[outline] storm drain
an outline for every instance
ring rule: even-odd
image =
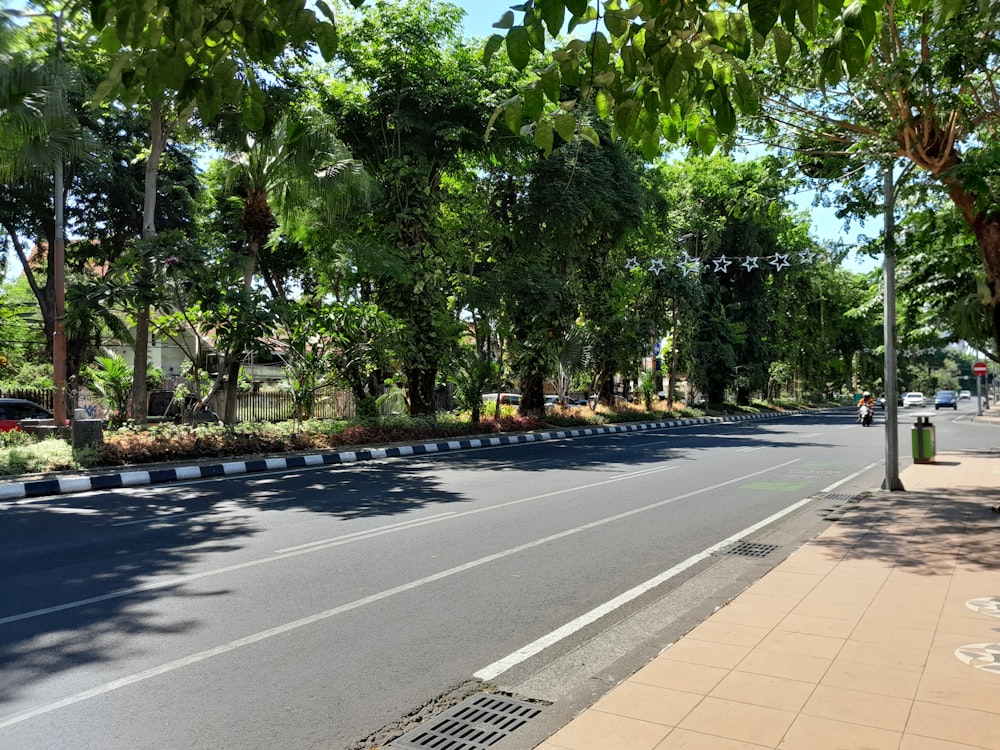
[[[845,503],[853,501],[857,499],[857,496],[853,494],[833,493],[824,493],[822,497],[824,502],[832,502]]]
[[[773,552],[779,549],[779,545],[766,544],[750,542],[739,542],[724,550],[724,554],[751,557],[764,557]]]
[[[478,694],[463,701],[457,705],[393,741],[391,747],[409,750],[482,750],[492,746],[541,713],[540,707],[501,696],[486,694]]]

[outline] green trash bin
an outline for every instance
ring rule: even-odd
[[[929,417],[917,417],[917,421],[911,431],[912,449],[914,463],[930,463],[934,461],[936,451],[935,440],[935,426],[929,422]]]

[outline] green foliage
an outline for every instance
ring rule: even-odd
[[[88,382],[94,387],[109,413],[109,429],[115,429],[123,425],[129,418],[133,370],[122,355],[108,351],[106,355],[95,358],[95,366],[88,368],[85,375]]]
[[[0,382],[0,388],[13,389],[51,389],[53,385],[51,363],[39,364],[25,362],[13,372],[5,373],[3,378]]]
[[[0,475],[17,475],[41,473],[63,470],[84,468],[87,464],[76,460],[72,448],[66,441],[53,438],[35,442],[33,438],[30,444],[22,444],[9,447],[0,447]],[[84,461],[89,458],[85,454]]]
[[[461,347],[449,369],[448,382],[455,384],[455,395],[459,406],[470,411],[472,424],[477,424],[480,420],[483,407],[482,396],[497,380],[499,373],[496,363],[488,359],[484,353],[473,347]]]
[[[566,113],[575,113],[579,135],[588,136],[590,112],[580,104],[595,102],[598,114],[612,123],[613,134],[633,140],[648,159],[656,156],[662,136],[672,143],[685,142],[708,154],[736,129],[737,116],[755,116],[760,106],[757,87],[751,82],[751,56],[773,38],[767,48],[781,68],[787,63],[795,40],[803,47],[816,38],[818,29],[830,29],[831,35],[818,40],[816,72],[819,86],[838,84],[844,77],[860,75],[876,42],[882,4],[879,0],[856,0],[851,4],[762,0],[720,8],[707,0],[681,5],[670,3],[629,3],[627,8],[591,0],[546,0],[512,7],[521,13],[520,24],[510,11],[497,26],[506,33],[493,35],[487,42],[484,57],[488,60],[503,44],[517,69],[536,68],[536,74],[514,97],[500,104],[493,119],[503,117],[511,131],[531,136],[540,149],[547,149],[553,131],[565,128]],[[593,21],[593,32],[580,38],[559,39],[547,65],[535,58],[546,49],[546,36],[555,39],[562,29],[567,10],[567,32]]]

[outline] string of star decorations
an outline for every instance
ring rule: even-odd
[[[684,277],[694,274],[699,274],[704,269],[708,269],[708,263],[712,263],[712,273],[728,274],[731,265],[735,264],[743,268],[748,272],[758,269],[766,270],[761,264],[762,260],[772,266],[776,273],[792,266],[791,257],[798,256],[797,261],[803,264],[812,263],[817,256],[816,252],[806,250],[795,253],[778,253],[768,256],[738,256],[731,258],[725,255],[704,260],[685,251],[674,263],[681,271]],[[647,270],[657,276],[666,269],[667,261],[661,257],[652,259]],[[641,268],[636,256],[626,260],[625,270],[632,270]]]

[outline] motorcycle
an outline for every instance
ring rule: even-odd
[[[871,426],[873,419],[873,410],[868,404],[861,404],[858,409],[858,421],[865,427]]]

